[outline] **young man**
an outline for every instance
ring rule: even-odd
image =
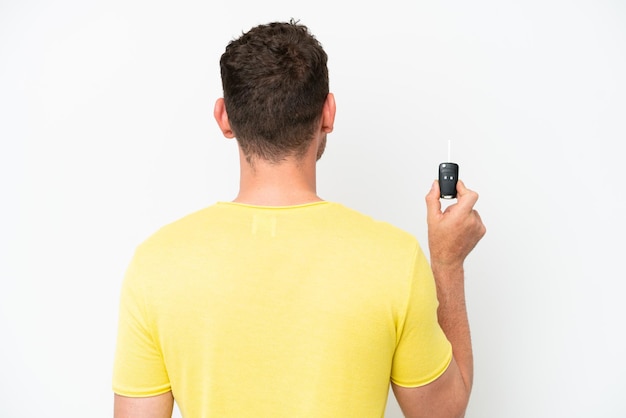
[[[138,247],[123,283],[113,387],[116,417],[170,417],[175,399],[184,417],[383,417],[390,383],[405,415],[413,417],[456,417],[464,415],[472,384],[472,353],[464,296],[463,261],[486,231],[474,207],[478,195],[458,182],[458,201],[442,213],[436,181],[427,196],[430,266],[414,237],[386,223],[377,221],[337,203],[322,200],[316,192],[316,162],[323,153],[327,136],[333,129],[336,102],[328,89],[327,56],[318,42],[303,25],[292,22],[257,26],[229,44],[220,60],[224,96],[216,101],[214,116],[225,137],[237,139],[240,155],[240,190],[234,201],[217,203],[162,228]]]

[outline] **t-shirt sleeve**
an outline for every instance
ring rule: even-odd
[[[452,359],[452,347],[439,324],[437,314],[438,303],[435,283],[431,268],[422,250],[418,248],[413,269],[411,285],[403,325],[401,329],[393,360],[391,376],[392,382],[402,387],[416,387],[425,385],[437,379],[448,367]]]
[[[139,256],[135,254],[123,280],[120,298],[117,338],[113,371],[113,390],[116,394],[132,397],[154,396],[170,391],[170,384],[163,358],[154,330],[154,325],[149,318],[145,302],[146,297],[142,283],[142,275],[146,273]]]

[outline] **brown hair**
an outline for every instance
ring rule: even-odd
[[[220,60],[222,82],[225,105],[232,130],[248,160],[255,156],[276,163],[291,155],[301,156],[306,152],[320,119],[324,103],[329,91],[327,56],[321,45],[305,26],[293,20],[289,22],[277,22],[256,26],[228,44]]]

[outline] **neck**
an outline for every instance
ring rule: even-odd
[[[233,200],[236,202],[264,206],[289,206],[308,203],[322,200],[316,193],[316,172],[315,155],[311,159],[308,155],[301,159],[289,158],[278,164],[273,164],[258,158],[254,159],[251,165],[240,150],[240,187],[238,196]]]

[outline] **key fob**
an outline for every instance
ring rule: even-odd
[[[447,199],[451,199],[456,198],[457,194],[456,186],[457,186],[459,168],[458,164],[449,162],[439,164],[439,174],[440,198]]]

